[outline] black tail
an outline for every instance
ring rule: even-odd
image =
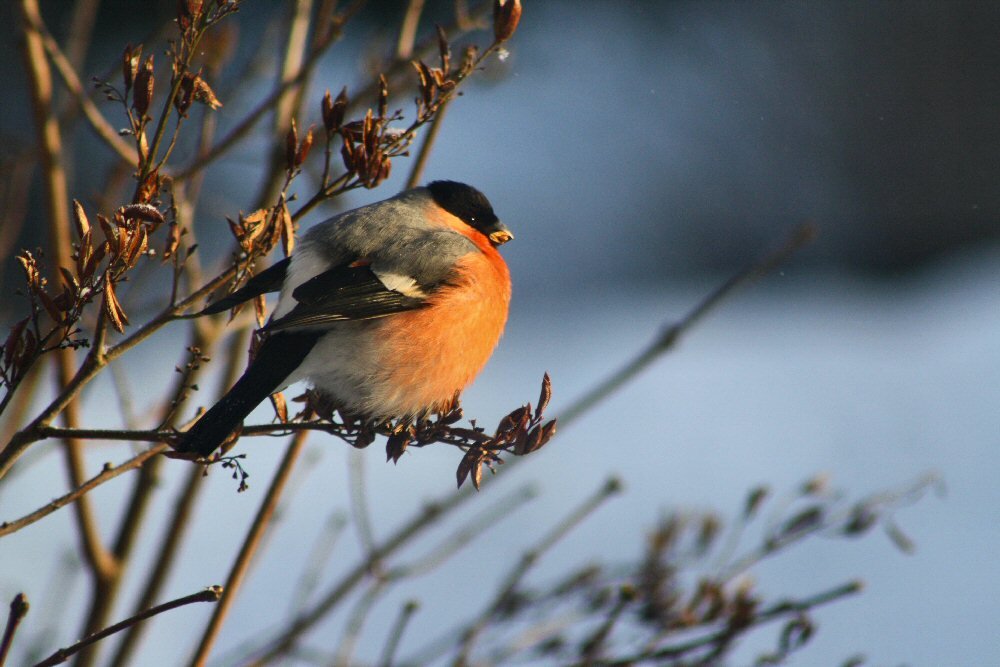
[[[289,376],[303,361],[323,333],[322,332],[283,332],[272,334],[264,341],[252,363],[233,387],[184,434],[178,447],[180,451],[193,452],[205,457],[211,454],[236,429],[255,407],[282,385]]]

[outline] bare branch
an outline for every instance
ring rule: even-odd
[[[48,658],[38,663],[33,667],[49,667],[65,662],[73,655],[107,637],[151,617],[170,610],[193,603],[206,602],[217,602],[223,594],[223,588],[216,585],[199,592],[154,607],[88,636],[71,646],[58,650]]]
[[[35,511],[19,519],[9,522],[0,523],[0,537],[17,531],[45,517],[59,509],[78,500],[95,488],[124,473],[142,466],[148,460],[169,449],[167,445],[162,444],[153,447],[117,466],[106,465],[102,472],[88,480],[83,484],[72,491],[54,500]]]

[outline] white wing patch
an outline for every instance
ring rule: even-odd
[[[311,244],[300,244],[298,249],[292,258],[281,292],[279,301],[270,320],[275,321],[288,314],[297,304],[292,294],[299,285],[322,273],[330,268],[330,262],[321,257]]]
[[[403,274],[380,270],[372,266],[372,271],[382,284],[388,289],[412,298],[424,298],[428,295],[420,286],[413,277]]]

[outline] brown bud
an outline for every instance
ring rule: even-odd
[[[515,32],[521,17],[522,10],[520,0],[494,0],[493,15],[493,20],[494,38],[496,43],[500,43],[509,39]]]
[[[341,128],[349,101],[346,85],[342,89],[334,101],[330,101],[329,91],[323,100],[323,117],[324,125],[328,133],[333,133]]]
[[[150,55],[138,70],[135,76],[135,89],[133,95],[133,106],[140,116],[144,116],[148,110],[152,100],[154,89],[154,60],[153,55]]]
[[[539,418],[547,407],[551,399],[552,395],[551,379],[548,373],[544,373],[537,407],[535,413],[536,418]]]

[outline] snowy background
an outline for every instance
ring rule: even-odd
[[[760,591],[802,596],[860,577],[866,592],[818,611],[819,634],[791,664],[835,664],[860,652],[874,665],[992,664],[1000,660],[995,624],[1000,575],[993,556],[1000,540],[1000,335],[1000,142],[996,111],[1000,106],[1000,8],[981,3],[588,3],[526,2],[524,23],[494,81],[474,87],[451,109],[427,176],[465,180],[482,188],[517,238],[503,249],[515,278],[515,299],[506,336],[483,376],[465,395],[466,412],[488,424],[522,401],[534,400],[543,370],[554,377],[552,414],[618,367],[732,273],[802,221],[816,222],[821,238],[764,282],[734,295],[672,353],[516,469],[487,480],[482,508],[529,481],[539,481],[542,495],[495,527],[449,566],[450,587],[419,579],[384,601],[363,641],[361,655],[376,656],[400,601],[416,595],[424,604],[407,635],[415,643],[442,630],[436,619],[460,606],[478,609],[492,590],[490,573],[502,573],[561,516],[615,473],[625,481],[626,493],[608,503],[539,566],[538,581],[594,558],[624,560],[642,551],[641,532],[669,510],[708,509],[735,515],[749,489],[761,483],[784,493],[819,472],[854,498],[907,484],[929,472],[940,474],[948,491],[900,512],[896,518],[918,548],[905,556],[877,533],[860,541],[814,541],[755,571]],[[278,625],[289,611],[289,583],[330,513],[347,508],[348,447],[316,436],[287,504],[223,632],[218,654]],[[199,507],[204,516],[164,594],[171,598],[225,579],[229,560],[260,500],[282,446],[256,439],[249,443],[252,489],[239,497],[226,474],[213,474]],[[67,511],[0,542],[0,598],[28,589],[41,608],[46,594],[67,600],[66,617],[86,598],[82,577],[65,579],[72,518]],[[376,533],[385,536],[426,499],[450,493],[457,456],[445,447],[413,452],[392,467],[375,446],[363,454]],[[63,492],[62,470],[53,456],[51,467],[36,465],[0,494],[0,519],[14,518]],[[177,664],[163,648],[200,631],[209,609],[190,608],[160,618],[148,633],[143,665]],[[202,214],[217,221],[246,205],[232,182],[256,173],[252,146],[210,188]],[[173,374],[173,352],[152,360],[139,349],[124,361],[141,406],[141,387]],[[166,521],[185,465],[171,461],[152,512]],[[319,81],[335,90],[357,72],[335,58]],[[352,196],[350,206],[383,197],[399,185],[406,170],[397,168],[397,177],[380,191]],[[124,450],[96,446],[90,464],[123,459]],[[771,639],[766,633],[736,655],[747,662]],[[334,557],[349,561],[358,550],[351,531]],[[86,397],[92,407],[115,398],[100,384]],[[121,489],[108,486],[94,494],[101,503],[117,502]],[[326,649],[336,644],[340,616],[332,618]],[[156,534],[149,534],[137,557],[155,549]],[[155,345],[177,346],[168,331]]]

